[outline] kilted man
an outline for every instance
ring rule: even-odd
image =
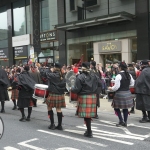
[[[10,83],[7,75],[5,71],[6,70],[4,70],[0,68],[0,97],[1,107],[1,111],[0,112],[3,113],[5,112],[4,105],[6,100],[7,102],[9,99],[7,88],[10,86]]]
[[[30,118],[32,110],[32,106],[34,105],[32,99],[32,98],[34,87],[36,83],[35,82],[30,76],[28,70],[29,72],[29,67],[27,64],[24,68],[24,71],[22,72],[21,73],[17,78],[18,86],[19,93],[17,105],[18,106],[20,111],[22,115],[21,119],[18,121],[22,121],[22,122],[26,121],[30,121]],[[27,119],[24,112],[24,108],[28,108],[28,114]]]
[[[51,124],[50,125],[48,128],[54,130],[54,129],[63,130],[62,125],[62,112],[61,108],[67,107],[66,106],[65,100],[64,93],[66,89],[66,82],[65,78],[62,73],[61,69],[61,65],[55,62],[53,72],[46,72],[46,77],[48,80],[48,85],[49,95],[46,100],[47,107],[48,111],[48,115],[50,119]],[[56,108],[57,115],[58,119],[58,124],[59,125],[55,126],[54,121],[54,114],[52,108]]]
[[[115,94],[112,104],[112,105],[114,108],[115,112],[117,115],[119,119],[119,123],[115,125],[118,127],[122,126],[127,127],[128,111],[128,109],[133,107],[134,106],[133,99],[132,95],[129,89],[129,86],[134,86],[134,78],[133,80],[132,75],[127,72],[127,66],[125,62],[121,62],[119,65],[119,72],[115,79],[115,85],[113,87],[109,87],[108,89],[114,91],[116,91]],[[125,117],[122,117],[120,109],[123,109],[123,116]]]
[[[12,110],[16,110],[17,109],[16,100],[18,100],[19,90],[17,88],[18,83],[17,82],[17,78],[19,75],[21,71],[21,70],[19,67],[16,71],[16,74],[13,76],[12,77],[13,80],[11,84],[12,90],[11,98],[13,102],[14,106]]]
[[[91,61],[90,63],[90,67],[91,69],[100,79],[101,81],[101,74],[99,70],[97,69],[96,68],[96,62],[95,61]],[[97,101],[96,114],[95,118],[98,119],[99,118],[97,112],[97,107],[100,107],[100,93],[102,89],[102,87],[98,87],[100,88],[98,89],[96,95]]]
[[[140,62],[141,68],[142,70],[139,76],[136,80],[135,84],[136,100],[136,109],[141,110],[143,114],[143,118],[138,122],[143,123],[145,123],[150,121],[150,67],[149,62],[148,60],[144,60]]]
[[[74,87],[71,88],[71,91],[78,94],[78,108],[77,110],[78,116],[84,118],[85,124],[86,122],[87,130],[84,134],[84,136],[89,137],[93,137],[91,127],[91,118],[96,116],[96,108],[97,100],[96,95],[98,87],[101,83],[99,78],[91,71],[90,70],[90,64],[89,62],[85,62],[83,63],[82,64],[82,74],[77,75]]]

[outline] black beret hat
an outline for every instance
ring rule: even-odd
[[[91,61],[90,64],[95,67],[96,66],[96,62],[95,61]]]
[[[148,62],[150,61],[146,60],[142,60],[140,63],[140,65],[148,65]]]
[[[126,69],[127,68],[127,64],[124,62],[120,62],[119,67]]]
[[[82,67],[84,67],[88,69],[90,68],[90,63],[88,62],[83,62],[82,65]]]
[[[54,63],[54,67],[57,68],[61,69],[63,67],[58,63]]]
[[[128,64],[128,67],[134,67],[133,64]]]

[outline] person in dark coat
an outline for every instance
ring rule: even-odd
[[[150,69],[149,62],[148,60],[144,60],[140,62],[141,68],[142,70],[139,77],[136,80],[135,84],[136,100],[136,108],[137,110],[141,110],[143,114],[143,118],[138,122],[143,123],[145,123],[149,121],[150,121]]]
[[[18,86],[19,93],[17,105],[18,106],[20,111],[22,115],[22,118],[18,121],[30,121],[30,118],[32,110],[32,106],[34,105],[32,99],[32,98],[34,87],[36,83],[30,76],[29,71],[29,67],[27,64],[24,68],[24,71],[22,72],[21,73],[17,78]],[[28,114],[27,119],[24,112],[24,108],[28,108]]]
[[[37,70],[37,68],[34,63],[31,67],[30,71],[29,72],[29,73],[31,77],[36,83],[37,84],[42,84],[42,80],[41,79],[40,74]],[[34,107],[37,107],[37,99],[35,99],[33,98]]]
[[[113,87],[109,87],[108,90],[110,90],[115,91],[115,95],[113,99],[112,106],[114,108],[115,112],[118,116],[119,120],[119,123],[115,125],[118,127],[122,127],[121,126],[127,127],[128,112],[128,108],[132,108],[134,105],[132,95],[129,89],[129,86],[134,86],[134,80],[131,75],[127,71],[127,66],[125,62],[121,62],[119,65],[119,71],[120,71],[116,77],[115,81],[115,85]],[[123,109],[123,114],[124,118],[122,117],[120,109]]]
[[[100,71],[96,69],[96,62],[95,61],[91,61],[90,64],[91,72],[92,70],[94,74],[95,73],[100,79],[101,81],[101,75]],[[102,89],[102,87],[98,87],[100,88],[98,89],[96,94],[97,100],[96,114],[95,118],[98,119],[99,119],[97,112],[97,107],[100,107],[100,93]]]
[[[62,117],[63,117],[61,108],[65,108],[66,106],[65,100],[64,93],[66,89],[66,81],[61,70],[62,67],[61,66],[59,63],[55,63],[54,66],[53,72],[45,72],[46,77],[48,80],[48,91],[50,92],[49,95],[46,100],[47,107],[48,111],[48,115],[50,119],[51,124],[50,125],[48,128],[52,130],[56,129],[61,130],[63,130],[62,125]],[[59,125],[55,126],[54,121],[54,114],[52,108],[56,108],[58,120],[58,124]]]
[[[136,79],[136,72],[134,67],[133,64],[128,64],[128,71],[132,76],[135,81]],[[133,106],[130,111],[130,113],[134,113],[133,114],[135,113],[134,108],[134,106]],[[134,98],[133,101],[134,103]]]
[[[85,137],[93,137],[91,127],[91,118],[96,116],[96,108],[97,100],[96,96],[98,87],[102,86],[101,85],[100,78],[94,73],[90,70],[90,63],[88,62],[83,62],[82,65],[82,74],[78,74],[76,78],[75,85],[71,89],[72,92],[77,94],[78,96],[78,104],[77,108],[78,116],[82,118],[84,118],[85,124],[86,122],[87,130],[84,134]]]
[[[1,111],[0,112],[3,113],[5,112],[4,105],[6,100],[7,102],[9,99],[7,88],[10,86],[10,83],[7,75],[5,71],[6,70],[4,70],[0,68],[0,95],[1,107]]]

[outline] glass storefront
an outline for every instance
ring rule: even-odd
[[[137,48],[136,31],[134,30],[129,31],[120,32],[105,34],[101,35],[97,35],[85,37],[78,38],[72,39],[68,39],[67,42],[67,64],[71,64],[78,63],[83,53],[83,61],[90,61],[93,56],[93,51],[94,51],[93,47],[93,43],[96,42],[108,41],[128,38],[131,39],[132,43],[131,46],[132,44],[130,51],[133,52],[134,49],[134,53],[132,53],[132,57],[132,61],[135,61],[136,56],[137,52]],[[121,56],[119,55],[115,55],[115,54],[110,56],[114,59],[121,60]],[[104,59],[105,61],[105,58]]]
[[[8,32],[7,17],[7,11],[5,5],[4,7],[0,7],[0,21],[1,19],[0,26],[0,66],[8,66],[9,62],[8,55],[8,47],[7,49],[8,45]]]

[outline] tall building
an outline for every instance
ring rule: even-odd
[[[71,64],[78,63],[81,57],[83,57],[83,61],[89,61],[93,59],[97,62],[104,64],[111,61],[112,62],[124,60],[128,63],[139,60],[146,59],[150,59],[150,55],[149,30],[150,30],[149,21],[150,4],[149,0],[0,0],[0,65],[11,65],[15,63],[17,64],[26,62],[29,57],[36,61],[43,63],[48,61],[48,63],[59,62],[63,64]]]

